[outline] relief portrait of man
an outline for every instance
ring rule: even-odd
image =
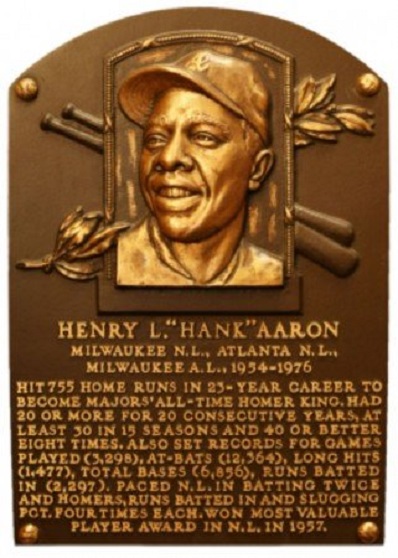
[[[281,286],[284,278],[283,259],[244,239],[244,230],[250,193],[266,186],[264,182],[274,163],[269,126],[270,97],[266,84],[252,62],[209,49],[195,50],[173,62],[148,65],[135,70],[124,79],[118,94],[120,107],[129,120],[142,129],[142,146],[139,155],[139,173],[140,187],[149,213],[120,236],[117,251],[117,284],[121,286]]]

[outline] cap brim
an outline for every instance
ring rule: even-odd
[[[198,75],[192,73],[185,69],[170,65],[154,65],[132,72],[121,86],[118,95],[119,103],[125,115],[134,122],[143,127],[149,116],[152,110],[154,102],[157,96],[168,89],[173,88],[185,88],[202,93],[219,103],[239,117],[245,119],[244,115],[238,106],[232,101],[221,91],[209,82]]]

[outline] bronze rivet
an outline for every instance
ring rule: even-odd
[[[38,541],[38,537],[39,531],[38,527],[32,524],[26,524],[19,529],[18,535],[18,539],[20,543],[27,544],[33,544],[37,542]]]
[[[375,74],[368,72],[370,73],[365,73],[359,76],[357,80],[356,86],[357,90],[361,95],[366,96],[372,96],[378,93],[380,89],[381,85],[381,80]]]
[[[379,537],[379,529],[377,525],[373,522],[365,522],[361,524],[358,528],[358,535],[361,542],[370,544],[376,542]]]
[[[37,81],[33,78],[29,77],[24,77],[16,82],[15,87],[15,91],[17,96],[21,99],[25,101],[29,101],[33,100],[37,97],[38,93],[38,85]]]

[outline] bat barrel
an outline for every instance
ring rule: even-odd
[[[320,212],[309,209],[298,204],[295,204],[294,211],[295,220],[298,221],[337,242],[346,246],[350,246],[354,239],[354,229],[351,223],[343,219],[325,214]]]
[[[54,132],[74,140],[87,146],[101,153],[103,152],[104,146],[103,137],[89,132],[80,130],[66,124],[60,119],[49,113],[44,116],[41,122],[41,129]]]
[[[346,247],[339,244],[333,240],[299,222],[295,223],[295,247],[297,252],[309,259],[321,265],[339,277],[346,277],[353,273],[358,265],[359,261],[359,254],[352,248]]]

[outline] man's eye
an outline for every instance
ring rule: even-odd
[[[214,135],[210,133],[206,132],[196,132],[191,136],[191,140],[195,143],[203,147],[215,147],[222,143],[221,140]]]
[[[166,139],[163,135],[159,134],[150,134],[144,137],[144,146],[150,149],[155,149],[159,147],[161,147],[165,145],[167,140]]]

